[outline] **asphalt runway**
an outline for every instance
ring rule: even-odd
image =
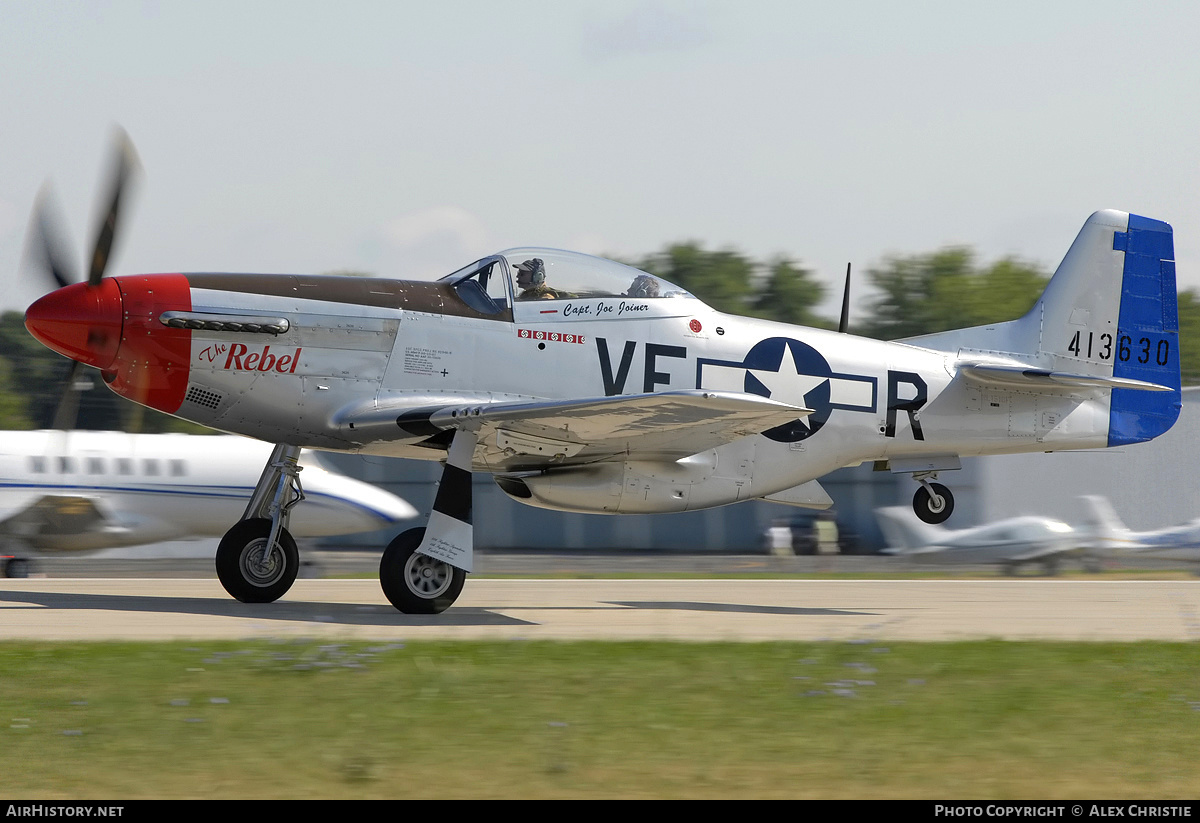
[[[1109,641],[1155,640],[1200,641],[1200,582],[1189,580],[1061,580],[1050,578],[969,580],[637,579],[470,579],[456,606],[439,616],[406,616],[392,609],[374,579],[300,579],[286,597],[273,604],[250,605],[231,600],[214,578],[94,578],[47,577],[0,581],[0,636],[6,639],[103,640],[298,638],[417,640],[421,639],[758,641],[773,640],[857,642],[928,641],[986,638]]]
[[[691,554],[645,551],[579,552],[476,550],[475,573],[485,575],[611,576],[615,574],[735,574],[788,575],[833,574],[886,577],[903,572],[963,573],[973,576],[1002,574],[996,566],[946,563],[883,555],[777,556],[766,554]],[[35,559],[35,572],[48,577],[122,577],[213,578],[216,545],[193,543],[111,550],[94,554],[49,555]],[[381,551],[301,549],[302,578],[378,574]],[[1127,570],[1139,573],[1158,571],[1184,573],[1200,571],[1196,564],[1141,558],[1111,558],[1104,562],[1109,571]],[[1062,571],[1079,571],[1083,568],[1076,560],[1063,560]],[[1020,571],[1024,575],[1042,575],[1041,567],[1033,563]]]

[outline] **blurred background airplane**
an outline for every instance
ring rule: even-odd
[[[1139,557],[1200,563],[1200,518],[1181,524],[1152,530],[1136,531],[1127,527],[1106,497],[1095,495],[1084,496],[1090,515],[1089,528],[1094,546],[1103,551]]]
[[[1046,574],[1056,574],[1061,560],[1068,558],[1078,559],[1088,571],[1099,571],[1099,560],[1085,534],[1065,522],[1053,518],[1027,515],[1009,518],[973,527],[956,530],[921,522],[907,506],[877,508],[876,518],[889,546],[883,553],[906,558],[916,562],[967,564],[998,564],[1009,574],[1016,574],[1023,565],[1040,565]]]
[[[273,446],[237,435],[142,434],[70,430],[0,432],[0,561],[5,577],[24,577],[30,572],[30,559],[43,554],[83,552],[177,540],[219,538],[227,529],[229,520],[240,517]],[[408,502],[376,486],[324,469],[306,452],[301,459],[304,502],[292,515],[292,530],[297,537],[322,537],[382,530],[418,514]]]

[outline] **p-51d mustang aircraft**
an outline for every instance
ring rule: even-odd
[[[283,548],[301,447],[446,461],[428,527],[404,532],[385,549],[379,570],[383,591],[401,612],[437,613],[454,603],[473,565],[470,472],[488,471],[511,498],[543,508],[600,514],[678,512],[760,498],[817,509],[832,503],[815,479],[840,467],[876,460],[919,481],[913,508],[928,522],[942,522],[953,510],[951,492],[933,479],[968,455],[1095,448],[1148,440],[1170,429],[1180,410],[1180,379],[1172,231],[1165,222],[1106,210],[1090,216],[1041,298],[1024,318],[893,343],[723,314],[672,284],[611,261],[559,250],[518,247],[481,259],[434,282],[331,276],[210,273],[102,276],[112,232],[102,232],[88,281],[67,286],[40,299],[25,314],[29,332],[53,350],[99,369],[112,390],[137,402],[200,424],[277,443],[245,517],[222,539],[216,561],[225,589],[242,601],[271,601],[286,593],[294,573],[269,586],[253,586],[238,558],[265,539],[288,567],[296,554]],[[107,225],[114,226],[119,182]]]

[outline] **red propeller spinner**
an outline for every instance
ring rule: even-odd
[[[111,279],[104,279],[94,286],[84,283],[76,283],[54,291],[40,298],[27,309],[25,316],[25,326],[35,338],[51,349],[67,357],[104,371],[113,365],[121,339],[123,310],[121,292],[116,282]]]

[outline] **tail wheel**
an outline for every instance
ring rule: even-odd
[[[940,483],[923,483],[918,489],[914,497],[913,506],[915,513],[922,521],[932,524],[940,524],[949,518],[953,511],[954,505],[953,497],[948,488]]]
[[[416,552],[425,534],[425,527],[406,530],[390,542],[383,554],[380,565],[380,583],[386,598],[400,611],[407,614],[440,614],[455,602],[465,583],[466,575],[464,571],[444,562]]]
[[[285,529],[281,528],[273,545],[268,548],[272,524],[270,519],[254,518],[239,522],[224,535],[217,549],[216,566],[218,577],[228,593],[240,602],[253,603],[273,602],[283,596],[293,584],[299,571],[299,554],[295,541]]]

